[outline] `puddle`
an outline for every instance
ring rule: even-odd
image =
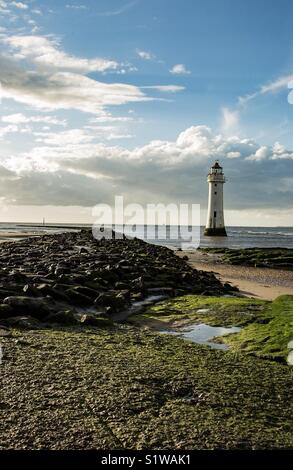
[[[190,340],[198,344],[202,344],[207,345],[214,349],[226,350],[230,348],[227,344],[215,343],[211,340],[215,337],[222,336],[229,334],[238,332],[242,329],[239,327],[214,327],[203,323],[201,324],[197,324],[191,325],[184,327],[179,328],[175,330],[162,330],[159,332],[166,334],[170,334],[181,337],[185,339]]]
[[[151,295],[146,298],[142,300],[133,302],[128,311],[130,315],[135,314],[141,312],[145,307],[150,306],[158,302],[166,299],[166,295]]]
[[[143,311],[148,306],[150,306],[160,301],[164,300],[168,297],[164,295],[151,295],[146,298],[142,300],[133,302],[131,306],[126,310],[118,313],[112,317],[114,321],[125,321],[129,316],[137,314]]]

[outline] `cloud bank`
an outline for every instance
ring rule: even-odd
[[[83,130],[71,130],[42,136],[38,145],[29,152],[6,160],[0,173],[1,183],[0,197],[7,204],[32,205],[68,205],[91,206],[101,202],[113,204],[113,196],[123,194],[127,202],[136,202],[144,204],[148,202],[194,202],[206,207],[207,197],[206,175],[210,164],[216,159],[221,159],[228,181],[225,188],[225,204],[227,209],[283,208],[290,207],[293,193],[293,180],[288,169],[293,166],[293,153],[279,143],[272,146],[261,146],[251,139],[242,139],[236,136],[227,138],[213,133],[209,127],[201,125],[191,127],[180,133],[175,141],[166,141],[156,140],[132,150],[119,146],[107,146],[96,141],[94,136]]]

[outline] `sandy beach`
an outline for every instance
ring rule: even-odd
[[[258,268],[243,266],[234,266],[222,263],[218,254],[201,252],[199,251],[190,252],[178,251],[177,255],[181,257],[188,256],[188,261],[191,266],[199,270],[208,271],[212,271],[221,281],[230,283],[234,286],[238,287],[243,295],[267,300],[273,300],[282,295],[293,295],[293,272],[279,269],[262,268]]]

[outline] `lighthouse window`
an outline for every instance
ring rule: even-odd
[[[216,211],[214,211],[214,218],[216,218]]]
[[[215,187],[217,187],[217,184],[215,184]]]
[[[217,195],[217,192],[214,192],[215,195]]]

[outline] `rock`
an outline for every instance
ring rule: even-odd
[[[0,288],[0,298],[4,300],[4,298],[18,294],[22,293],[21,292],[21,288],[18,288],[14,286],[9,286],[10,288],[5,289],[1,287]]]
[[[0,325],[0,337],[10,337],[12,335],[10,329],[3,325]]]
[[[56,323],[60,324],[69,325],[74,325],[78,323],[75,315],[74,314],[71,310],[66,310],[64,311],[54,312],[47,316],[45,319],[46,322]]]
[[[171,287],[157,287],[155,288],[151,288],[147,291],[149,295],[160,295],[173,297],[175,294],[175,292],[173,288]]]
[[[224,288],[228,290],[228,291],[232,291],[237,292],[240,290],[235,286],[233,286],[229,283],[224,283]]]
[[[114,291],[107,291],[109,292],[102,293],[96,298],[95,303],[96,305],[100,305],[110,307],[110,312],[117,312],[126,308],[129,303],[123,291],[116,291],[112,290]]]
[[[19,316],[15,317],[11,317],[6,320],[6,325],[10,326],[11,327],[23,329],[39,329],[43,327],[43,325],[36,319],[30,316]]]
[[[141,276],[137,278],[132,280],[131,283],[132,289],[136,292],[141,292],[143,291],[145,287],[144,280],[142,276]]]
[[[186,255],[185,255],[181,258],[185,261],[188,261],[189,259],[190,258]]]
[[[77,286],[73,288],[74,291],[78,293],[86,296],[90,298],[95,299],[99,293],[99,291],[93,289],[85,286]]]
[[[26,295],[27,296],[39,296],[40,294],[36,288],[35,287],[30,285],[31,284],[27,284],[23,287],[23,291]]]
[[[13,315],[13,308],[10,306],[6,304],[0,304],[0,319],[5,319]]]
[[[27,276],[24,274],[18,271],[12,271],[8,276],[10,281],[12,281],[12,280],[16,282],[23,282],[21,283],[27,282]]]
[[[98,292],[100,291],[104,291],[106,289],[107,283],[103,280],[99,278],[98,278],[96,279],[95,279],[87,281],[84,282],[84,286],[94,290]]]
[[[39,294],[43,296],[49,295],[50,296],[54,299],[58,301],[69,302],[69,297],[63,292],[59,290],[54,286],[52,287],[47,284],[43,283],[44,284],[37,285],[36,289]]]
[[[83,306],[89,306],[93,304],[93,299],[81,293],[80,293],[73,288],[71,288],[66,291],[66,294],[70,300],[70,303],[74,304],[72,305]]]
[[[42,318],[50,313],[50,309],[47,304],[46,300],[42,298],[34,298],[22,296],[11,296],[4,299],[3,303],[11,307],[13,312],[13,316],[22,316],[25,314],[41,319]]]
[[[70,269],[64,266],[58,266],[56,267],[54,272],[55,276],[60,276],[62,274],[70,274]]]
[[[81,254],[89,254],[89,250],[85,247],[78,247],[78,252]]]
[[[118,281],[120,282],[116,282],[114,288],[115,286],[115,290],[128,290],[128,292],[131,288],[131,285],[128,283],[122,282]]]
[[[80,323],[85,326],[89,326],[104,327],[113,325],[113,321],[108,318],[104,318],[97,316],[93,314],[88,313],[81,316]]]

